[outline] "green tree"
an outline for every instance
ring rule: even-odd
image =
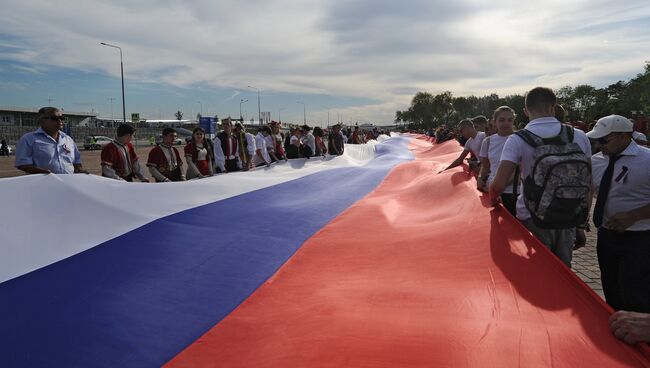
[[[455,112],[453,105],[453,96],[450,91],[446,91],[433,97],[433,106],[434,122],[436,126],[443,124],[448,125],[450,118]],[[433,125],[429,125],[431,126],[426,126],[427,129],[435,126]]]
[[[525,102],[525,97],[522,95],[516,94],[514,95],[509,95],[503,98],[503,105],[509,106],[514,110],[517,115],[516,118],[516,122],[521,122],[526,123],[529,121],[528,117],[524,114]]]
[[[452,103],[453,107],[456,112],[459,119],[467,117],[473,116],[474,106],[472,102],[466,97],[455,97]]]
[[[175,114],[176,119],[180,121],[183,117],[183,114],[179,109]]]
[[[575,104],[575,108],[579,119],[584,121],[588,119],[586,115],[588,110],[592,110],[596,101],[596,88],[592,86],[588,85],[577,85],[573,90],[573,99]]]
[[[412,99],[410,107],[405,111],[397,111],[396,114],[395,120],[410,123],[407,127],[414,129],[424,129],[433,126],[434,118],[434,113],[433,109],[434,103],[434,96],[427,92],[418,92]]]
[[[615,114],[631,117],[642,115],[650,116],[650,63],[645,63],[644,71],[628,81],[619,81],[604,88],[596,88],[590,85],[564,86],[555,91],[558,101],[567,111],[567,121],[583,120],[587,123],[606,115]],[[436,96],[426,92],[419,92],[414,96],[408,109],[403,111],[395,111],[395,121],[409,123],[409,128],[420,129],[426,129],[440,125],[454,123],[461,119],[475,116],[480,114],[491,116],[494,110],[501,105],[507,105],[514,109],[517,114],[517,122],[524,123],[529,119],[524,115],[525,97],[520,94],[509,95],[502,98],[494,93],[480,97],[472,95],[468,96],[453,97],[451,92],[447,91]]]

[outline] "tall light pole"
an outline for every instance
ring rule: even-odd
[[[243,124],[242,106],[243,103],[248,102],[248,99],[241,99],[240,102],[240,118],[242,121]]]
[[[327,125],[329,128],[330,124],[330,107],[324,106],[323,107],[327,109]]]
[[[303,121],[306,126],[306,104],[304,102],[300,102],[298,101],[295,103],[302,104],[303,106],[303,115],[304,117]]]
[[[102,42],[99,44],[106,46],[119,49],[120,55],[121,76],[122,93],[123,113],[123,123],[126,123],[125,102],[124,85],[123,66],[122,49],[118,46],[113,45]]]
[[[259,125],[262,125],[261,113],[260,96],[260,89],[250,85],[247,87],[258,91],[258,111]]]
[[[281,112],[284,110],[286,110],[286,108],[280,108],[279,111],[279,123],[281,123]]]
[[[108,98],[108,99],[110,102],[111,119],[112,120],[114,120],[113,109],[113,104],[114,98],[110,97],[112,98]],[[111,122],[111,124],[114,124],[114,122]]]

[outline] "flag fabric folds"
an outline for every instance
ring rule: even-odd
[[[166,364],[171,367],[452,366],[526,366],[583,367],[650,366],[642,350],[616,341],[607,328],[608,307],[502,208],[493,209],[475,189],[475,181],[460,168],[437,175],[437,171],[461,149],[454,141],[436,146],[412,136],[395,136],[370,145],[346,147],[347,156],[320,160],[296,160],[270,169],[167,185],[125,184],[87,176],[39,176],[0,180],[0,198],[31,222],[7,225],[11,218],[2,218],[10,245],[0,245],[2,271],[0,287],[0,366],[152,367]]]

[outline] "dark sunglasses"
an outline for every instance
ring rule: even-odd
[[[65,121],[66,118],[63,116],[49,116],[48,119],[51,120],[58,121],[56,120],[61,121]]]
[[[601,145],[606,145],[610,142],[616,138],[614,137],[609,138],[611,139],[605,139],[603,136],[602,138],[598,138],[596,141]]]

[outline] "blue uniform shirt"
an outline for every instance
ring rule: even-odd
[[[39,127],[36,131],[23,135],[17,143],[15,166],[33,165],[43,169],[47,169],[56,174],[70,174],[74,173],[74,164],[81,164],[81,160],[80,153],[73,139],[62,131],[59,131],[59,137],[57,142]]]

